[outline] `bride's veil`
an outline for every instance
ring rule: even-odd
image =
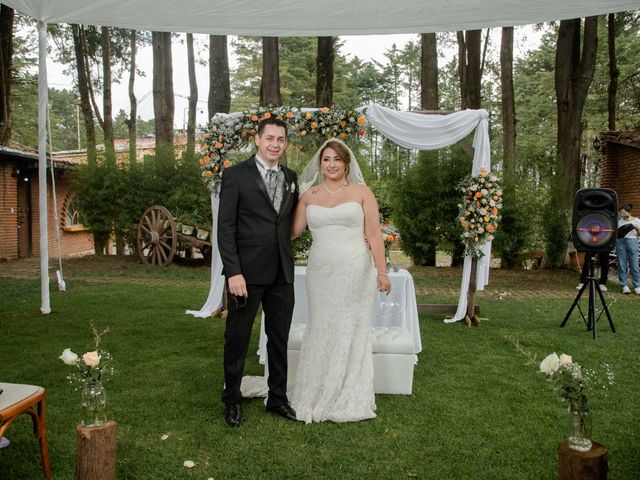
[[[330,141],[342,144],[348,150],[351,161],[349,165],[349,172],[346,178],[349,183],[360,184],[366,184],[364,177],[353,152],[343,141],[337,138],[330,138],[319,148],[311,159],[304,168],[298,179],[299,186],[301,195],[311,187],[320,183],[325,179],[319,167],[319,161],[320,153]]]

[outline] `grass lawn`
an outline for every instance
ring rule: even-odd
[[[576,293],[577,272],[504,272],[492,269],[489,289],[477,295],[482,317],[487,317],[480,328],[443,324],[441,316],[421,315],[422,352],[414,374],[413,396],[377,395],[378,419],[352,424],[305,424],[286,421],[265,413],[261,400],[248,400],[245,405],[246,422],[238,429],[225,426],[221,401],[223,321],[185,316],[184,309],[201,307],[208,292],[209,269],[173,265],[169,268],[149,267],[123,260],[86,258],[66,262],[67,292],[57,292],[52,276],[51,315],[41,316],[38,278],[9,278],[0,264],[0,380],[7,382],[40,384],[47,389],[47,427],[54,479],[73,479],[75,462],[75,428],[79,419],[79,394],[65,379],[72,369],[56,359],[67,346],[77,353],[92,349],[90,322],[111,327],[102,344],[112,354],[117,373],[106,385],[110,418],[118,422],[117,475],[119,479],[487,479],[556,479],[557,446],[569,432],[566,408],[539,374],[505,337],[514,338],[539,359],[554,351],[567,353],[584,366],[595,368],[607,361],[616,375],[615,385],[592,395],[594,439],[609,448],[609,479],[616,480],[640,478],[639,393],[640,297],[606,293],[617,334],[612,334],[604,317],[598,324],[598,339],[594,342],[581,321],[571,319],[564,329],[558,328]],[[12,445],[0,451],[0,478],[10,480],[41,478],[41,466],[29,416],[20,417],[6,432]],[[419,303],[455,303],[460,271],[448,268],[413,269]],[[246,374],[262,374],[256,355],[249,355]],[[257,323],[250,352],[256,352],[258,336]],[[190,470],[183,467],[185,459],[197,464]]]

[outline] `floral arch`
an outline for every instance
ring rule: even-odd
[[[233,165],[227,153],[247,145],[252,141],[260,121],[275,115],[286,122],[292,136],[320,138],[338,137],[344,140],[364,135],[364,126],[368,123],[391,141],[406,148],[421,150],[435,150],[457,143],[474,131],[472,177],[485,176],[490,172],[490,150],[488,121],[489,117],[487,110],[465,110],[443,115],[425,115],[418,112],[405,112],[393,110],[373,103],[362,109],[344,109],[332,107],[300,109],[281,107],[268,108],[229,114],[216,114],[205,131],[204,155],[200,159],[202,175],[210,190],[213,217],[212,226],[215,231],[219,201],[218,195],[221,178],[225,169]],[[467,307],[467,296],[472,273],[472,264],[477,260],[474,279],[477,290],[482,290],[488,282],[492,235],[486,235],[473,250],[481,256],[477,257],[472,251],[465,254],[462,279],[457,311],[451,321],[458,321],[465,318]],[[207,317],[221,307],[224,285],[220,255],[212,238],[212,260],[210,292],[204,306],[199,310],[187,310],[186,313],[199,317]]]

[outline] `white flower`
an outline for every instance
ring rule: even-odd
[[[295,193],[296,189],[296,187],[294,182],[292,182],[290,188],[290,190],[292,194]]]
[[[548,375],[553,375],[557,371],[560,366],[560,359],[555,352],[546,357],[540,364],[540,371]]]
[[[563,365],[571,365],[572,363],[572,357],[568,355],[564,354],[561,354],[559,358],[560,360],[560,364]]]
[[[78,358],[78,355],[74,353],[69,349],[71,348],[67,348],[63,351],[62,355],[57,358],[61,359],[66,365],[74,365]]]

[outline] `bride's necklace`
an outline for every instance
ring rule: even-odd
[[[347,186],[347,184],[344,184],[340,186],[337,190],[332,192],[327,186],[326,183],[323,183],[325,189],[331,198],[334,198],[339,192],[343,190],[343,188]]]

